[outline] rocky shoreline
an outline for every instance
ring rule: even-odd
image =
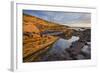
[[[46,52],[45,55],[41,56],[40,60],[37,61],[54,61],[69,60],[80,60],[91,59],[91,37],[90,39],[91,35],[91,29],[86,29],[82,31],[76,31],[75,29],[75,33],[74,31],[73,36],[78,36],[80,39],[76,41],[72,42],[71,46],[69,48],[65,48],[63,51],[59,46],[58,52],[56,47],[55,51],[54,48],[50,51]]]

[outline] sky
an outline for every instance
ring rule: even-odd
[[[90,13],[78,12],[68,12],[54,11],[49,11],[35,10],[23,10],[23,13],[38,17],[44,19],[48,21],[54,22],[62,24],[90,24],[91,22],[91,14]]]

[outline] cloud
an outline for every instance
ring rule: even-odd
[[[63,24],[68,24],[81,23],[91,23],[91,14],[89,13],[82,13],[76,12],[78,13],[74,12],[62,12],[58,11],[60,12],[56,11],[44,11],[30,10],[24,10],[23,12],[27,14],[28,14],[39,17],[40,18],[50,21]]]

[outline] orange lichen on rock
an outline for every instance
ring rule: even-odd
[[[32,24],[28,24],[30,25],[24,25],[23,30],[25,32],[32,32],[39,33],[40,32],[38,28],[34,25]]]
[[[47,47],[58,39],[59,38],[51,36],[51,38],[49,35],[49,40],[47,36],[45,37],[40,38],[40,40],[34,41],[31,40],[29,41],[25,44],[24,43],[23,52],[23,57],[26,57],[31,54],[36,52],[37,51],[42,50],[40,49],[45,49],[45,47]]]

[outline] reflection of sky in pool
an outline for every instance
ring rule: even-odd
[[[74,42],[80,39],[78,38],[80,37],[72,36],[72,38],[68,40],[60,38],[61,39],[57,40],[51,48],[50,52],[52,53],[61,54],[65,51],[65,49],[69,48],[72,44],[72,42]]]

